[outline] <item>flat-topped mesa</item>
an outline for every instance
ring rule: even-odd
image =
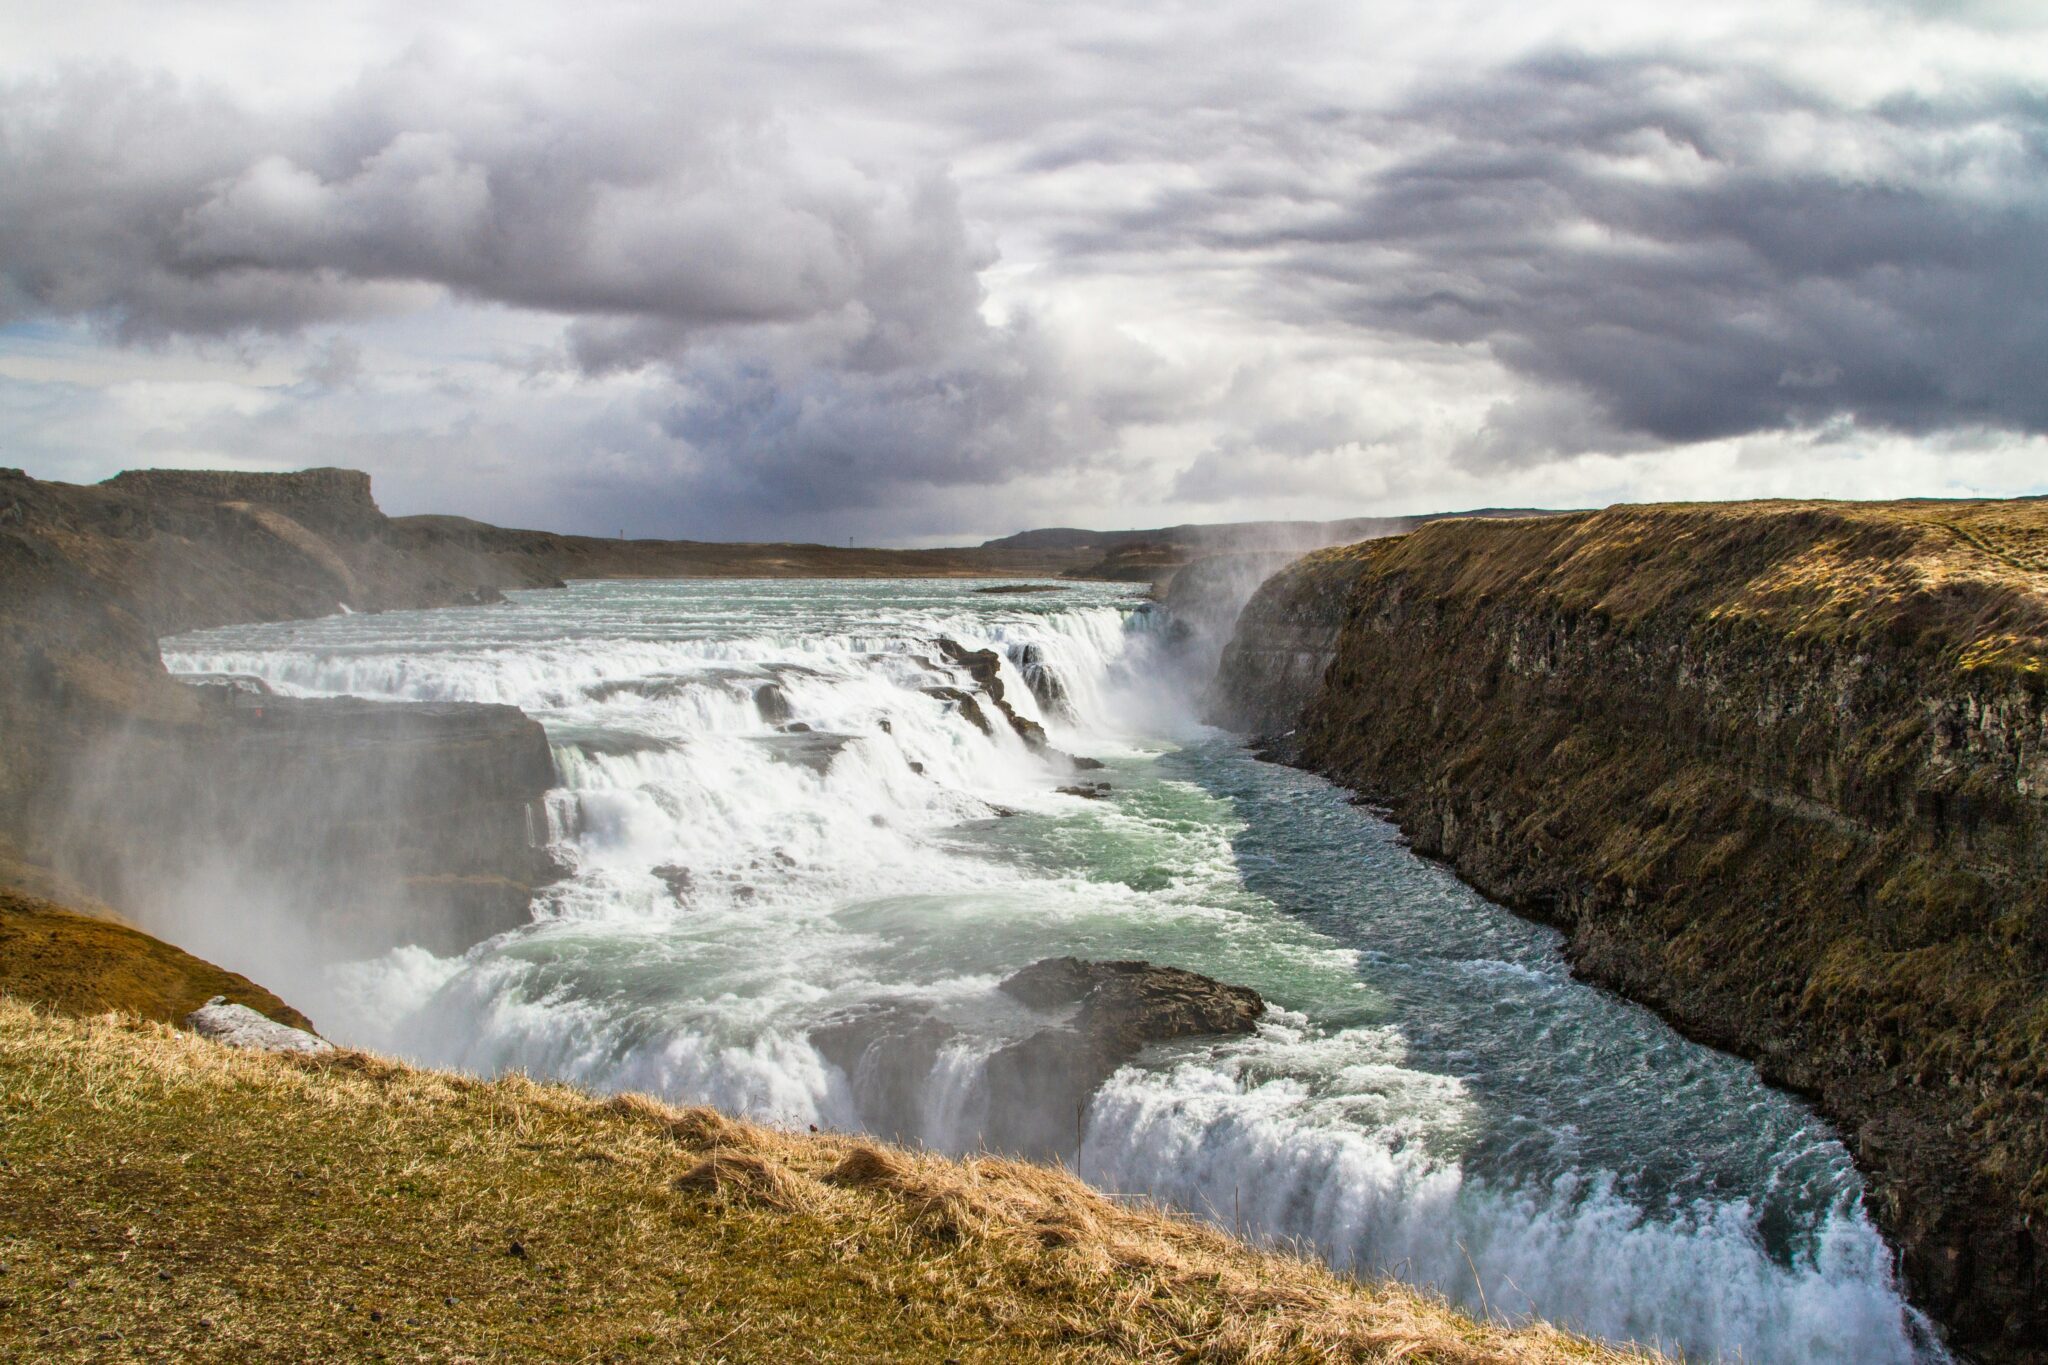
[[[1576,970],[1656,1009],[1693,1036],[1757,1060],[1768,1078],[1815,1096],[1870,1176],[1872,1212],[1901,1249],[1908,1288],[1965,1349],[1993,1360],[2040,1360],[2048,1332],[2048,502],[1752,504],[1624,508],[1516,522],[1440,521],[1401,537],[1310,557],[1273,579],[1246,609],[1216,687],[1224,720],[1266,732],[1297,728],[1287,753],[1388,805],[1419,851],[1444,858],[1490,896],[1561,926]]]
[[[102,487],[147,498],[252,504],[279,509],[309,529],[364,534],[381,528],[386,520],[372,496],[370,476],[366,472],[336,467],[323,467],[287,472],[152,469],[124,471],[102,482]]]

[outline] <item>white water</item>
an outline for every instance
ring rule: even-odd
[[[1844,1149],[1801,1104],[1764,1088],[1747,1067],[1683,1041],[1644,1012],[1570,980],[1552,933],[1518,920],[1404,850],[1391,830],[1315,777],[1261,764],[1192,720],[1158,623],[1113,586],[994,598],[948,582],[582,584],[489,610],[394,614],[209,632],[165,643],[173,670],[258,675],[287,693],[515,703],[549,727],[560,777],[550,821],[572,873],[542,899],[537,924],[449,960],[413,948],[327,969],[303,986],[330,1034],[484,1073],[511,1068],[716,1104],[776,1122],[876,1130],[959,1152],[1007,1140],[1000,1097],[988,1095],[981,1058],[1045,1023],[994,990],[1005,974],[1049,954],[1150,958],[1260,988],[1276,1009],[1255,1037],[1166,1048],[1119,1073],[1091,1102],[1077,1166],[1098,1184],[1162,1197],[1255,1237],[1311,1242],[1336,1265],[1431,1284],[1479,1313],[1544,1317],[1600,1335],[1749,1360],[1911,1360],[1914,1334]],[[1058,794],[1075,776],[1031,752],[984,700],[993,735],[925,688],[973,686],[935,648],[939,636],[1003,652],[1007,697],[1066,749],[1107,760],[1108,801]],[[876,1050],[842,1067],[811,1039],[818,1027],[883,1003],[950,1028],[935,1050]],[[1059,679],[1066,704],[1041,709],[1017,664],[1030,659]],[[286,963],[231,962],[276,982]]]

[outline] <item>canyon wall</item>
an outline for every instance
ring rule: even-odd
[[[1576,971],[1653,1007],[1689,1034],[1756,1060],[1770,1079],[1808,1094],[1840,1127],[1869,1177],[1874,1215],[1900,1248],[1909,1289],[1964,1349],[1989,1359],[2039,1359],[2048,1334],[2048,505],[2034,503],[1772,504],[1629,508],[1519,522],[1439,522],[1402,537],[1313,555],[1270,581],[1246,609],[1211,696],[1218,721],[1277,737],[1279,752],[1385,803],[1420,852],[1445,859],[1488,895],[1560,927]]]
[[[487,560],[458,545],[421,550],[374,505],[366,475],[340,469],[285,475],[146,470],[88,488],[46,483],[0,470],[0,873],[14,883],[63,882],[181,943],[230,956],[253,940],[282,941],[302,957],[343,949],[370,953],[408,941],[451,952],[525,919],[533,891],[550,877],[541,802],[554,777],[540,726],[509,707],[391,707],[249,696],[227,687],[191,688],[164,672],[156,639],[195,626],[328,615],[344,604],[367,610],[491,601],[499,588],[552,582],[535,569]]]

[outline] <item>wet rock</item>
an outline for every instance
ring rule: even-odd
[[[955,1027],[909,1006],[885,1005],[858,1010],[825,1023],[812,1031],[808,1038],[820,1054],[846,1074],[865,1129],[895,1142],[919,1137],[923,1092],[943,1047],[959,1034]]]
[[[1249,1033],[1266,1011],[1264,1001],[1255,989],[1223,983],[1192,971],[1137,960],[1091,961],[1069,956],[1042,960],[1004,980],[1001,991],[1036,1009],[1081,1005],[1074,1027],[1085,1036],[1110,1044],[1126,1057],[1145,1045],[1186,1036]]]
[[[964,670],[1027,746],[1035,752],[1051,751],[1042,725],[1017,714],[1005,697],[1005,688],[1000,675],[1002,659],[991,649],[970,650],[945,636],[935,641],[939,652],[954,666]]]
[[[1194,972],[1131,960],[1102,962],[1062,957],[1042,960],[1004,980],[1001,991],[1033,1009],[1051,1011],[1079,1006],[1069,1024],[1043,1029],[994,1053],[986,1064],[990,1130],[1010,1149],[1035,1158],[1069,1156],[1079,1149],[1089,1099],[1106,1079],[1148,1045],[1188,1037],[1250,1033],[1266,1010],[1256,990],[1222,983]]]
[[[278,1023],[243,1005],[229,1003],[224,996],[215,996],[185,1018],[186,1026],[201,1036],[229,1046],[277,1052],[321,1053],[335,1050],[332,1044],[312,1033]]]
[[[946,686],[931,686],[923,689],[925,694],[949,703],[958,709],[962,715],[966,719],[985,735],[994,735],[994,729],[974,696],[960,689]]]
[[[1106,799],[1112,790],[1109,784],[1104,781],[1079,784],[1063,785],[1056,788],[1058,793],[1094,800]]]
[[[663,864],[652,868],[653,875],[666,886],[674,900],[679,904],[686,904],[694,887],[694,876],[689,868],[675,864]]]
[[[1045,656],[1042,647],[1032,642],[1010,647],[1010,659],[1025,680],[1043,711],[1048,715],[1071,716],[1072,708],[1066,687]]]
[[[763,722],[772,725],[781,725],[791,720],[793,712],[786,694],[779,684],[769,683],[754,688],[753,699],[757,710]]]

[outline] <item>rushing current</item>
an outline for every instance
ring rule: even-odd
[[[486,609],[390,613],[197,633],[164,642],[174,672],[250,674],[291,695],[511,702],[546,725],[558,772],[549,829],[569,873],[538,902],[534,924],[447,959],[414,947],[328,968],[315,986],[323,1024],[344,1040],[485,1073],[513,1069],[720,1106],[783,1125],[870,1129],[953,1152],[1003,1145],[979,1061],[1035,1024],[995,988],[1004,975],[1048,955],[1148,959],[1258,988],[1274,1006],[1255,1036],[1158,1048],[1118,1072],[1090,1101],[1074,1164],[1099,1186],[1154,1197],[1257,1238],[1314,1247],[1336,1267],[1431,1286],[1474,1312],[1740,1361],[1905,1361],[1939,1354],[1901,1299],[1847,1152],[1821,1120],[1740,1062],[1684,1040],[1647,1012],[1571,978],[1556,933],[1515,917],[1407,850],[1393,828],[1321,778],[1254,760],[1235,739],[1197,724],[1191,700],[1202,680],[1159,612],[1116,584],[987,595],[970,582],[809,580],[581,583]],[[1065,751],[1102,759],[1106,794],[1077,796],[1069,767],[958,700],[973,685],[939,651],[939,639],[999,652],[1006,697]],[[911,1054],[914,1073],[834,1061],[812,1035],[877,1004],[944,1022],[936,1053]]]

